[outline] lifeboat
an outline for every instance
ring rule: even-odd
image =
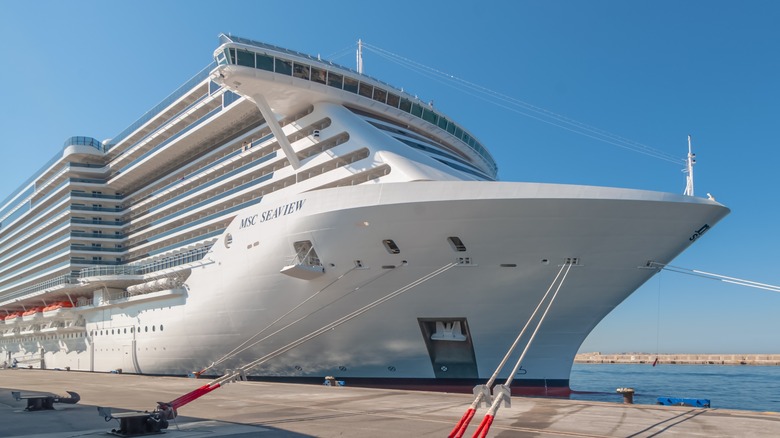
[[[27,322],[33,321],[40,318],[42,314],[43,307],[34,307],[22,313],[22,321]]]
[[[22,315],[22,311],[17,311],[19,312],[14,312],[5,316],[5,324],[8,325],[17,323],[20,319]]]
[[[74,307],[72,303],[68,301],[62,301],[51,304],[47,306],[42,309],[42,313],[44,318],[51,318],[60,316],[64,316],[64,314],[69,313],[71,308]]]

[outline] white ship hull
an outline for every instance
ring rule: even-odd
[[[459,182],[419,182],[364,185],[303,193],[288,199],[266,199],[260,206],[241,211],[204,259],[190,268],[183,288],[160,292],[144,300],[121,299],[115,304],[82,311],[90,339],[66,340],[64,349],[42,339],[37,344],[46,366],[97,371],[117,370],[148,374],[187,374],[213,363],[321,289],[320,293],[264,332],[257,340],[295,321],[299,321],[207,372],[213,375],[243,365],[316,330],[447,265],[459,263],[432,279],[251,371],[256,376],[290,379],[319,379],[327,375],[362,384],[468,385],[488,379],[567,259],[575,262],[516,379],[516,386],[568,389],[570,367],[580,344],[599,321],[657,271],[647,268],[648,261],[667,262],[689,246],[704,225],[712,226],[729,211],[719,204],[704,199],[640,191],[591,187],[517,183]],[[311,279],[300,279],[280,272],[294,255],[293,246],[296,241],[312,241],[325,272]],[[455,335],[466,340],[431,340],[430,331],[436,331],[436,321],[463,323]],[[466,251],[457,251],[447,240],[454,235],[462,240]],[[390,238],[400,251],[393,255],[382,242]],[[37,359],[39,351],[18,351],[14,354]]]

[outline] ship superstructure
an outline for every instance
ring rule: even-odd
[[[259,377],[306,380],[334,374],[364,384],[468,385],[489,375],[562,265],[574,268],[518,379],[529,386],[565,388],[576,349],[599,320],[654,273],[653,262],[668,262],[729,211],[714,201],[685,196],[609,188],[498,182],[496,162],[473,134],[431,105],[369,76],[311,56],[243,38],[223,35],[211,64],[112,140],[71,137],[60,153],[0,205],[0,347],[5,361],[38,367],[182,375],[214,363],[214,373],[282,346],[402,287],[413,288],[399,298],[257,369]],[[245,347],[247,340],[264,331],[263,341]]]

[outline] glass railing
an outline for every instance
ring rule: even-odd
[[[159,150],[164,147],[173,142],[186,133],[199,126],[206,120],[218,113],[224,108],[218,107],[182,129],[172,136],[135,159],[128,164],[122,167],[119,171],[120,173],[124,173],[130,168]]]
[[[122,234],[117,235],[115,234],[91,233],[72,231],[70,234],[72,237],[79,238],[88,238],[111,239],[116,239],[120,240],[126,238],[126,236]]]
[[[88,219],[72,218],[71,223],[75,224],[98,225],[111,225],[122,226],[128,224],[124,221],[112,221],[104,220]]]
[[[112,208],[110,207],[100,207],[80,205],[71,205],[71,210],[80,211],[93,211],[97,212],[116,213],[121,213],[122,209],[117,206]]]
[[[73,145],[90,146],[102,152],[105,151],[103,144],[99,141],[93,138],[84,136],[74,136],[66,140],[63,145],[63,149]]]
[[[262,157],[228,172],[222,175],[197,187],[193,190],[185,192],[152,208],[148,212],[149,214],[153,213],[174,203],[185,197],[195,194],[201,194],[202,190],[212,188],[225,180],[242,172],[246,171],[259,164],[261,164],[277,156],[275,151]]]
[[[73,252],[106,252],[119,253],[127,251],[125,248],[117,248],[103,247],[84,245],[72,244],[70,247]]]
[[[36,284],[12,293],[3,296],[2,300],[7,301],[21,297],[28,294],[46,290],[63,285],[73,285],[78,284],[78,276],[70,274],[65,274]]]
[[[92,193],[76,191],[71,191],[71,196],[74,197],[88,198],[107,199],[120,200],[125,197],[121,195],[112,195]]]
[[[129,275],[142,275],[195,262],[203,259],[210,249],[210,247],[202,247],[145,264],[135,264],[111,266],[96,266],[82,269],[78,277],[82,279],[98,276]]]
[[[216,67],[216,63],[212,62],[186,82],[162,101],[143,115],[126,129],[112,139],[106,146],[106,150],[110,150],[114,145],[118,144],[131,134],[158,114],[164,109],[183,96],[198,84],[207,78],[212,70]]]

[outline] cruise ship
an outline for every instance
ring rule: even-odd
[[[551,394],[568,392],[571,366],[579,345],[605,315],[730,212],[714,200],[684,195],[618,188],[498,181],[496,161],[473,133],[432,105],[370,76],[313,56],[240,37],[221,35],[212,63],[115,137],[103,140],[83,136],[68,138],[61,151],[0,204],[0,362],[21,367],[166,375],[219,375],[265,357],[246,373],[253,378],[317,383],[329,375],[353,385],[452,390],[486,382],[519,334],[550,289],[558,291],[514,377],[513,391]],[[521,338],[524,346],[531,338],[531,330]]]

